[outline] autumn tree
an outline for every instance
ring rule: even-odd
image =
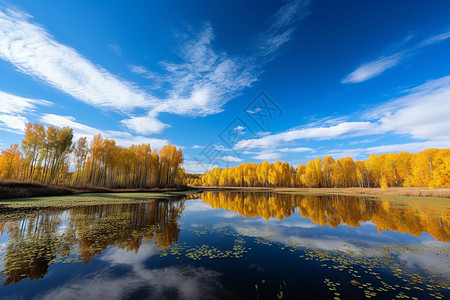
[[[16,179],[18,176],[17,172],[19,171],[20,157],[21,155],[18,144],[12,144],[10,147],[4,150],[1,150],[0,163],[0,178],[5,179]]]
[[[450,186],[450,149],[427,149],[417,154],[412,154],[405,152],[375,155],[371,154],[367,161],[354,161],[352,157],[341,158],[335,161],[331,156],[326,156],[322,159],[318,158],[308,161],[307,165],[301,164],[295,169],[286,162],[279,161],[271,164],[265,161],[257,165],[253,163],[245,163],[237,166],[224,169],[214,169],[202,175],[200,184],[207,185],[233,186],[237,187],[248,186],[297,187],[360,187],[364,188],[371,187],[417,186],[440,187]]]
[[[27,123],[25,129],[25,135],[21,145],[23,152],[24,150],[25,164],[27,165],[27,169],[25,175],[26,179],[32,180],[36,169],[40,166],[40,162],[39,156],[40,152],[43,147],[46,135],[44,126],[41,124],[34,123],[36,124]]]

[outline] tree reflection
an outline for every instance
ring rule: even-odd
[[[184,200],[166,200],[160,201],[79,207],[68,210],[50,210],[34,213],[30,216],[0,223],[0,231],[8,231],[8,245],[2,269],[4,285],[18,282],[26,278],[33,280],[37,280],[44,277],[48,270],[50,264],[61,258],[65,258],[73,254],[80,255],[83,262],[87,264],[97,255],[101,253],[109,246],[113,246],[130,251],[137,252],[142,243],[147,243],[154,239],[156,246],[163,249],[169,248],[173,243],[177,243],[180,230],[177,221],[184,209]]]
[[[448,209],[438,207],[431,201],[415,201],[401,202],[390,200],[382,200],[366,197],[334,195],[318,196],[306,195],[281,194],[258,192],[222,192],[209,191],[202,194],[202,200],[213,208],[230,210],[238,213],[245,217],[262,217],[267,220],[273,218],[283,219],[292,216],[297,209],[301,216],[309,219],[316,224],[323,226],[328,224],[331,228],[343,224],[357,228],[363,222],[371,221],[378,228],[379,232],[386,230],[398,231],[402,233],[406,232],[416,236],[426,232],[439,241],[450,242],[450,213]]]

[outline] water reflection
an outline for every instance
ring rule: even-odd
[[[245,217],[262,217],[267,220],[274,218],[281,220],[288,218],[298,210],[301,216],[309,219],[316,224],[323,226],[327,224],[332,228],[342,224],[356,228],[364,222],[370,221],[375,225],[380,233],[384,230],[389,230],[407,233],[417,236],[425,232],[429,234],[436,239],[443,242],[450,242],[450,214],[449,205],[441,204],[428,200],[404,202],[383,200],[378,200],[368,197],[333,195],[319,196],[265,193],[257,192],[219,192],[210,191],[202,193],[202,200],[207,204],[215,208],[233,211]]]
[[[446,291],[448,268],[449,216],[448,202],[411,201],[404,202],[348,196],[319,196],[247,192],[208,192],[180,199],[78,207],[69,209],[44,209],[40,211],[11,210],[0,215],[0,268],[4,286],[0,293],[16,297],[25,290],[31,295],[38,290],[45,299],[70,298],[96,299],[104,296],[112,299],[131,298],[180,299],[217,298],[255,298],[256,292],[260,299],[271,299],[289,291],[296,299],[300,294],[328,298],[336,292],[336,286],[327,281],[325,290],[322,286],[325,278],[344,278],[341,288],[353,298],[374,293],[369,284],[378,285],[376,291],[395,298],[399,283],[408,282],[406,288],[420,288],[409,295],[433,293],[439,297]],[[353,291],[349,280],[368,283],[364,289]],[[45,289],[39,286],[39,282],[48,282]]]
[[[62,258],[68,257],[73,254],[78,255],[83,263],[87,264],[97,255],[101,253],[109,246],[114,246],[120,249],[137,252],[144,240],[148,242],[153,239],[158,247],[164,249],[177,242],[180,230],[177,221],[184,209],[184,201],[178,200],[170,201],[154,201],[145,203],[104,205],[73,208],[69,210],[47,210],[37,213],[31,213],[29,217],[1,222],[0,227],[2,234],[6,231],[8,235],[7,246],[3,264],[4,284],[16,283],[26,278],[36,280],[44,277],[47,272],[49,265]]]

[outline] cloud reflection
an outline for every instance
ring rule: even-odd
[[[219,281],[220,273],[203,267],[182,266],[178,267],[168,267],[156,269],[146,269],[146,261],[158,252],[155,248],[148,246],[141,248],[137,253],[115,248],[108,249],[102,257],[102,259],[113,265],[93,275],[91,274],[82,279],[76,278],[44,295],[39,299],[120,299],[131,297],[158,299],[219,299],[228,294]],[[123,272],[119,265],[128,265],[130,270]],[[122,272],[116,272],[118,267]]]

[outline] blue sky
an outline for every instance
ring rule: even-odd
[[[407,151],[414,153],[429,147],[450,148],[450,5],[449,1],[376,1],[234,1],[37,1],[0,1],[0,149],[21,142],[25,122],[38,122],[59,127],[68,126],[74,128],[76,138],[100,133],[124,146],[148,142],[156,149],[169,142],[183,148],[186,169],[190,172],[202,172],[213,167],[234,166],[242,162],[287,161],[295,165],[330,154],[335,158],[350,156],[365,160],[371,154]]]

